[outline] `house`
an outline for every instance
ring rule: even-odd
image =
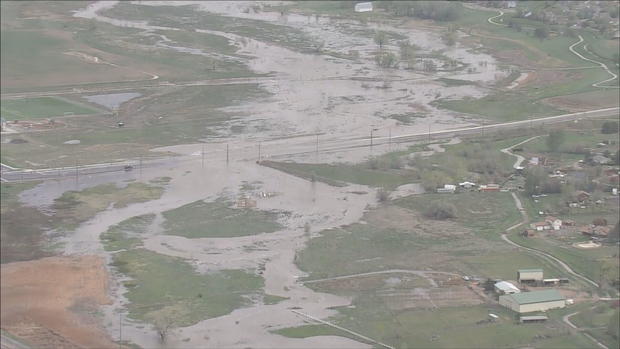
[[[584,202],[588,200],[589,200],[591,195],[587,192],[583,191],[577,191],[575,194],[578,201],[580,202]]]
[[[549,216],[545,218],[545,222],[549,224],[553,230],[560,230],[560,229],[562,225],[562,220],[552,216]]]
[[[517,4],[516,1],[507,1],[505,6],[507,7],[505,8],[516,8]]]
[[[439,188],[436,190],[438,194],[439,193],[454,193],[456,190],[456,186],[454,185],[449,184],[445,184],[443,188]]]
[[[592,157],[592,162],[597,164],[601,164],[602,165],[611,163],[612,161],[611,159],[602,155],[596,155]]]
[[[499,191],[500,189],[499,185],[497,184],[489,184],[485,185],[480,185],[479,190],[482,191],[486,192],[495,191]]]
[[[494,284],[494,288],[496,293],[501,294],[510,294],[521,293],[520,289],[515,286],[511,283],[505,281],[501,281]]]
[[[359,3],[355,4],[355,12],[369,12],[373,11],[373,7],[372,2],[361,2],[363,3]]]
[[[537,231],[549,230],[551,227],[548,222],[544,221],[542,222],[536,222],[531,224],[530,226]]]
[[[469,189],[475,186],[476,184],[472,182],[466,181],[465,182],[459,183],[459,186],[466,189]]]
[[[592,235],[600,237],[607,237],[609,234],[611,230],[610,227],[606,226],[594,226],[592,229]]]
[[[562,225],[567,226],[575,226],[575,224],[576,224],[574,220],[567,219],[563,221],[562,220]]]
[[[240,198],[237,202],[237,207],[240,208],[251,208],[256,207],[256,201],[250,198],[244,197],[242,198]]]
[[[533,166],[537,166],[539,163],[539,158],[537,157],[533,157],[529,160],[529,164]]]
[[[538,282],[543,280],[543,270],[541,269],[520,269],[517,274],[517,278],[518,282],[523,283],[534,282]]]
[[[519,313],[523,313],[541,311],[545,311],[549,309],[562,308],[566,307],[566,299],[556,289],[551,289],[547,290],[535,291],[499,296],[499,302],[500,304]]]

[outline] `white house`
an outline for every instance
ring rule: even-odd
[[[373,7],[372,2],[364,2],[360,3],[357,3],[355,6],[355,12],[369,12],[373,11]]]
[[[466,181],[464,182],[459,183],[459,186],[468,189],[473,187],[477,184],[472,182]]]
[[[559,219],[555,217],[547,217],[545,220],[551,227],[554,230],[560,230],[562,226],[562,220]]]

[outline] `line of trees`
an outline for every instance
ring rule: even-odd
[[[449,1],[378,1],[376,5],[394,13],[395,15],[400,16],[414,17],[422,19],[429,19],[439,21],[454,21],[460,18],[462,14],[462,5],[458,3]]]

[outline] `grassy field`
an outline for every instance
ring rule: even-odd
[[[134,203],[140,203],[157,199],[163,194],[163,188],[142,183],[136,182],[127,185],[126,187],[120,188],[113,183],[101,185],[80,191],[67,191],[60,197],[55,200],[52,207],[55,211],[54,219],[56,227],[65,230],[73,230],[80,224],[94,217],[96,214],[105,210],[111,205],[115,208],[122,208]]]
[[[392,189],[400,185],[410,183],[418,179],[417,175],[413,172],[409,170],[397,170],[389,171],[385,169],[379,169],[375,170],[371,169],[365,164],[360,165],[338,164],[334,165],[326,164],[311,164],[264,161],[261,164],[310,180],[314,179],[335,186],[343,186],[347,183],[352,183]]]
[[[69,127],[19,137],[29,142],[21,144],[3,143],[1,151],[2,161],[25,167],[38,167],[24,162],[27,160],[43,167],[74,166],[76,159],[80,165],[102,162],[113,161],[141,156],[150,157],[157,155],[149,151],[153,147],[197,142],[207,137],[218,137],[218,132],[233,133],[226,125],[230,121],[245,116],[224,112],[220,108],[265,97],[270,95],[256,84],[242,84],[226,86],[201,86],[181,88],[161,93],[139,111],[121,112],[120,116],[125,123],[124,128],[116,128],[116,119],[105,117],[73,118],[67,121]],[[68,145],[63,142],[75,139],[81,140],[79,145]]]
[[[3,100],[1,108],[2,115],[7,121],[16,120],[29,120],[43,118],[49,118],[70,115],[83,115],[99,113],[100,111],[85,106],[72,103],[66,100],[52,97],[40,97],[38,98],[31,98],[7,100]]]
[[[205,274],[201,274],[195,271],[193,266],[182,259],[163,255],[139,248],[127,251],[122,251],[115,254],[113,264],[119,271],[132,279],[123,283],[128,290],[125,295],[129,301],[128,310],[131,318],[152,323],[159,321],[170,321],[174,327],[183,327],[192,325],[201,320],[226,314],[237,308],[248,304],[247,296],[259,295],[263,284],[262,278],[240,270],[226,270]]]
[[[502,232],[507,228],[520,221],[521,217],[510,194],[499,192],[495,193],[473,192],[465,192],[456,194],[429,194],[421,196],[411,196],[396,200],[394,203],[399,206],[423,212],[428,206],[430,202],[441,201],[450,203],[456,207],[456,222],[467,228],[472,230],[488,239],[499,239],[498,233]]]
[[[339,308],[340,314],[330,319],[339,325],[363,334],[371,338],[399,348],[453,348],[457,347],[478,348],[509,348],[533,346],[537,348],[593,348],[594,344],[582,335],[570,333],[566,326],[562,324],[561,319],[555,318],[549,322],[547,326],[539,326],[534,324],[518,325],[514,313],[496,305],[489,305],[450,307],[435,309],[418,309],[395,312],[386,307],[377,296],[363,296],[356,299],[353,308]],[[277,333],[288,336],[301,338],[319,335],[338,335],[350,337],[350,335],[325,326],[307,325],[295,328],[281,329]],[[489,313],[500,315],[500,320],[493,323],[486,322]]]
[[[45,228],[49,225],[48,221],[50,218],[35,208],[22,205],[19,201],[18,197],[19,193],[32,188],[39,184],[38,182],[29,182],[27,183],[4,183],[0,184],[0,243],[1,248],[0,263],[4,263],[36,259],[50,255],[49,251],[45,249]]]
[[[571,318],[572,323],[579,327],[588,329],[586,331],[596,338],[600,340],[610,348],[614,348],[619,346],[619,340],[608,333],[610,323],[614,317],[617,319],[619,315],[618,310],[609,304],[603,302],[587,308]]]
[[[155,217],[154,213],[145,215],[133,217],[119,223],[119,224],[112,226],[105,232],[100,235],[105,251],[116,251],[133,249],[141,245],[141,235],[147,232],[148,227],[151,225]]]
[[[224,200],[218,200],[214,202],[205,202],[200,200],[163,213],[165,220],[164,224],[165,234],[182,236],[190,238],[211,237],[234,237],[273,232],[283,228],[277,221],[278,213],[261,211],[249,209],[242,209],[230,208],[231,203]]]

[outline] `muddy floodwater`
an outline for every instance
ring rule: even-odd
[[[157,36],[152,48],[245,63],[256,74],[269,74],[269,79],[259,81],[260,86],[273,94],[268,97],[225,107],[225,111],[244,116],[230,122],[230,126],[240,126],[245,132],[223,134],[201,161],[202,144],[183,144],[158,149],[180,154],[184,160],[164,163],[141,173],[109,174],[82,179],[76,184],[72,178],[46,183],[24,193],[21,198],[32,205],[47,206],[66,189],[82,188],[113,181],[121,185],[127,180],[145,181],[164,176],[173,178],[160,199],[121,208],[110,208],[79,227],[63,241],[64,254],[97,255],[111,262],[111,254],[102,248],[99,235],[111,226],[134,216],[154,213],[157,221],[144,237],[144,248],[166,255],[185,258],[201,273],[227,269],[253,270],[264,264],[265,293],[288,298],[274,305],[254,304],[182,329],[169,339],[168,346],[175,347],[365,348],[370,346],[345,337],[321,336],[306,338],[289,338],[272,333],[274,329],[303,325],[306,321],[291,309],[322,319],[335,315],[334,307],[351,305],[351,298],[316,292],[297,281],[305,275],[294,263],[295,253],[302,249],[309,238],[303,227],[311,226],[310,234],[359,221],[366,210],[376,205],[376,189],[358,185],[337,187],[311,182],[256,164],[255,140],[265,140],[262,150],[265,158],[282,156],[296,152],[289,160],[324,162],[341,161],[359,162],[371,155],[398,149],[399,145],[383,144],[370,149],[356,148],[313,155],[316,134],[322,143],[336,149],[341,142],[362,141],[372,129],[377,137],[394,136],[473,125],[478,121],[436,108],[433,102],[441,98],[482,97],[488,92],[487,88],[507,73],[500,71],[493,58],[463,46],[445,47],[438,33],[387,23],[381,25],[316,16],[270,12],[266,3],[236,1],[232,2],[174,1],[140,2],[135,4],[163,7],[193,5],[193,11],[204,11],[223,16],[252,19],[302,31],[312,39],[324,43],[323,53],[306,53],[250,37],[204,28],[191,28],[193,35],[202,33],[224,37],[238,49],[234,57],[185,46],[156,31],[184,29],[151,25],[148,21],[131,21],[113,18],[99,13],[118,5],[116,1],[98,1],[75,13],[76,17],[93,19],[113,25],[142,30],[142,35]],[[284,228],[277,232],[244,237],[191,239],[165,235],[159,227],[162,212],[199,200],[234,199],[241,194],[240,188],[244,182],[259,182],[261,191],[276,192],[276,196],[257,200],[257,209],[285,211],[289,213],[279,222]],[[383,30],[418,45],[421,53],[441,52],[436,61],[456,60],[457,68],[428,73],[417,70],[378,68],[373,57],[377,48],[369,32]],[[105,328],[113,339],[119,339],[120,320],[123,328],[122,338],[148,348],[161,347],[151,326],[127,319],[122,277],[109,268],[114,278],[111,289],[114,304],[103,308]],[[141,95],[135,92],[84,97],[114,110],[125,102]],[[400,186],[394,195],[403,196],[422,192],[418,184]],[[439,81],[440,77],[473,81],[475,85],[449,86]],[[398,53],[398,40],[390,40],[385,49]],[[230,146],[230,163],[224,160],[224,143]],[[353,59],[344,58],[353,50],[360,56]]]
[[[142,95],[139,93],[116,93],[114,94],[105,94],[99,95],[83,96],[90,102],[95,103],[103,106],[109,109],[114,110],[119,108],[121,104]]]

